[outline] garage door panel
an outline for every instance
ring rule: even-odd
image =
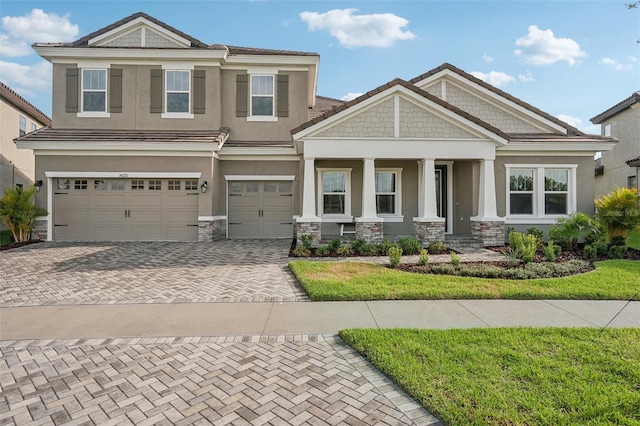
[[[93,219],[93,223],[97,226],[101,223],[110,223],[111,225],[121,223],[126,219],[125,209],[121,208],[111,209],[94,210],[92,215]]]
[[[290,209],[292,205],[292,197],[283,197],[277,196],[279,197],[264,197],[262,204],[263,208],[281,208]]]
[[[277,238],[288,237],[292,235],[292,223],[268,222],[264,222],[263,227],[263,236],[269,238]]]
[[[189,207],[193,207],[197,208],[198,202],[198,196],[190,195],[166,195],[166,205],[169,207],[179,207],[184,208]]]
[[[241,223],[229,223],[229,234],[235,238],[254,238],[259,233],[259,229],[258,222],[245,222]]]
[[[155,225],[160,225],[163,221],[163,211],[156,209],[151,209],[132,208],[130,211],[129,219],[131,222],[136,224],[141,223],[151,223]]]
[[[103,225],[94,225],[93,228],[93,234],[95,239],[99,241],[124,240],[126,240],[128,235],[128,228],[122,225],[118,226],[110,225],[107,226]]]
[[[90,233],[91,227],[86,225],[83,226],[79,225],[72,226],[53,226],[56,233],[56,239],[63,241],[72,240],[90,240]]]
[[[89,199],[87,193],[73,194],[69,194],[59,195],[56,197],[57,201],[57,205],[61,206],[78,207],[84,207],[89,205]]]
[[[154,194],[154,195],[134,193],[129,202],[130,207],[145,207],[154,206],[152,207],[162,206],[163,195],[158,194]]]
[[[91,200],[92,205],[96,207],[104,207],[102,206],[111,207],[121,207],[122,210],[124,210],[126,203],[126,198],[124,194],[98,193],[94,193]]]
[[[193,212],[181,210],[166,210],[166,216],[167,222],[172,223],[176,222],[177,223],[194,224],[197,220],[197,215]]]
[[[166,226],[167,234],[167,239],[171,240],[182,241],[192,241],[197,239],[198,230],[198,226],[190,226],[184,225]]]
[[[89,223],[89,210],[85,209],[69,210],[67,207],[63,210],[58,210],[57,213],[58,213],[55,219],[56,224],[62,225],[67,223],[65,222],[82,223]]]
[[[263,219],[266,221],[292,221],[292,216],[290,210],[271,210],[263,209]]]
[[[256,196],[245,196],[237,197],[239,196],[229,197],[229,206],[233,208],[245,208],[252,207],[257,209],[260,204],[260,198]]]

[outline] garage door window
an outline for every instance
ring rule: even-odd
[[[250,182],[246,184],[246,192],[259,192],[259,184],[256,182]]]
[[[273,193],[277,192],[276,191],[276,183],[274,182],[265,182],[264,185],[264,192]]]
[[[181,188],[181,181],[177,180],[169,180],[168,183],[168,190],[175,190],[179,191]]]
[[[233,194],[242,193],[243,189],[243,183],[239,182],[231,182],[229,187],[230,189],[230,193],[235,193]]]
[[[281,182],[279,185],[279,192],[282,194],[291,194],[292,192],[292,183],[290,182]]]
[[[198,181],[196,180],[186,180],[185,183],[185,190],[189,191],[192,190],[198,190]]]
[[[131,183],[131,189],[134,190],[144,190],[145,186],[144,184],[144,180],[132,180]]]
[[[87,189],[88,181],[86,180],[75,180],[74,183],[74,189],[77,190],[85,190]]]
[[[149,180],[149,190],[152,191],[157,190],[161,190],[161,181],[159,180]]]
[[[94,183],[94,190],[97,191],[103,191],[107,190],[107,184],[106,180],[95,180]]]
[[[70,180],[68,179],[58,179],[57,182],[57,189],[62,190],[69,190],[70,188]]]
[[[124,185],[125,187],[124,180],[112,180],[111,183],[111,189],[115,191],[125,190],[124,189]]]

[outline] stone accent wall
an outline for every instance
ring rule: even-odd
[[[358,114],[351,118],[328,129],[317,136],[323,137],[394,137],[394,112],[395,108],[393,99],[391,98]]]
[[[47,240],[48,236],[48,231],[47,226],[49,221],[45,218],[46,219],[35,219],[34,226],[32,230],[32,239]]]
[[[414,232],[416,237],[424,247],[428,247],[431,242],[436,241],[444,243],[445,239],[445,221],[431,222],[414,220]]]
[[[496,127],[507,133],[542,133],[541,129],[533,126],[506,111],[495,106],[470,93],[463,90],[453,84],[446,84],[446,101]]]
[[[321,239],[321,222],[296,222],[295,225],[296,229],[294,232],[296,240],[296,245],[302,245],[301,237],[304,235],[311,235],[313,238],[313,245],[316,246],[320,243]]]
[[[470,139],[468,138],[478,139],[476,136],[447,121],[401,97],[400,100],[400,137],[412,137],[421,138],[425,137],[438,138],[459,138]]]
[[[216,219],[212,221],[199,221],[198,226],[198,241],[205,242],[213,242],[222,239],[226,238],[226,219]]]
[[[141,47],[141,29],[137,29],[125,35],[116,38],[104,44],[104,46],[113,47]]]
[[[482,240],[483,246],[504,246],[505,242],[505,225],[504,221],[471,221],[472,231],[472,237]]]
[[[356,239],[363,239],[369,243],[373,243],[377,244],[382,242],[384,237],[383,228],[383,222],[360,222],[356,221],[355,225]]]

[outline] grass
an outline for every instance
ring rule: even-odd
[[[627,245],[632,248],[639,250],[640,250],[640,229],[635,229],[637,230],[632,231],[627,241]]]
[[[558,329],[505,328],[497,329],[449,330],[414,330],[398,329],[388,330],[354,329],[341,331],[340,336],[356,350],[366,357],[378,368],[446,424],[455,425],[636,425],[640,424],[640,329],[606,329],[601,335],[599,329]]]
[[[567,277],[529,280],[512,280],[463,277],[442,275],[418,274],[392,270],[379,265],[367,263],[344,262],[291,261],[288,265],[311,299],[315,301],[344,300],[440,299],[567,299],[622,300],[631,298],[639,290],[640,262],[627,260],[609,260],[596,263],[596,271]]]

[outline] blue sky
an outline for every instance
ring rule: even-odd
[[[589,132],[600,132],[587,120],[640,89],[640,13],[640,9],[626,10],[625,1],[390,1],[94,1],[22,1],[2,0],[0,7],[2,21],[0,31],[0,78],[47,114],[51,114],[50,67],[27,46],[34,42],[72,41],[138,11],[143,11],[207,43],[211,43],[317,52],[321,56],[318,94],[339,98],[365,92],[396,77],[410,79],[447,61],[485,80],[551,114],[560,117]]]

